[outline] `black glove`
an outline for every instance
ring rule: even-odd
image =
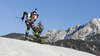
[[[37,19],[39,16],[39,14],[37,14]]]
[[[24,17],[21,18],[23,22],[24,18]]]
[[[37,19],[33,20],[36,21],[36,20]]]

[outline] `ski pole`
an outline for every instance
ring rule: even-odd
[[[17,19],[19,19],[21,18],[16,16]]]
[[[16,16],[17,19],[21,19],[21,18]],[[22,21],[23,23],[23,20]]]

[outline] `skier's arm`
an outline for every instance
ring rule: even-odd
[[[23,15],[24,16],[21,18],[23,22],[25,15],[26,14],[28,13],[26,12],[24,12]]]
[[[39,16],[39,14],[37,14],[37,19]]]
[[[36,20],[39,16],[39,14],[35,15],[37,16],[37,18],[33,20],[36,21]]]

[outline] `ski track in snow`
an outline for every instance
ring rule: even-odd
[[[95,56],[95,55],[88,53],[84,52],[71,49],[62,47],[48,45],[44,44],[40,44],[26,41],[19,40],[6,38],[0,37],[0,56]]]

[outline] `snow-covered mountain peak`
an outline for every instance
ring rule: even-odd
[[[90,20],[91,21],[87,24],[93,24],[97,25],[98,24],[99,26],[100,22],[100,19],[92,18],[94,19]]]
[[[90,20],[91,21],[100,20],[100,18],[92,18],[94,19]]]
[[[94,33],[92,32],[99,33],[100,33],[100,19],[93,18],[93,19],[89,21],[85,26],[84,24],[84,27],[76,31],[71,37],[71,39],[79,39],[83,40],[84,39],[85,41],[86,36],[89,36],[87,35]]]
[[[63,40],[67,33],[66,30],[59,30],[53,29],[51,30],[50,30],[41,36],[47,37],[45,39],[46,43],[47,42],[53,43],[59,40]]]
[[[77,24],[79,25],[76,25],[77,28],[81,26],[82,25]]]
[[[50,40],[49,43],[50,41],[53,42],[51,41],[55,42],[54,39],[57,41],[57,40],[61,40],[65,38],[66,40],[66,38],[73,39],[79,39],[84,40],[88,37],[87,36],[95,32],[96,33],[100,33],[100,19],[99,18],[95,19],[97,18],[93,18],[93,19],[89,21],[89,22],[84,25],[79,25],[79,24],[74,27],[71,27],[67,30],[63,30],[62,32],[59,30],[54,29],[49,31],[42,35],[49,38],[46,40]],[[60,35],[59,33],[60,31]]]
[[[56,29],[52,29],[47,32],[53,33],[56,33],[58,31]]]

